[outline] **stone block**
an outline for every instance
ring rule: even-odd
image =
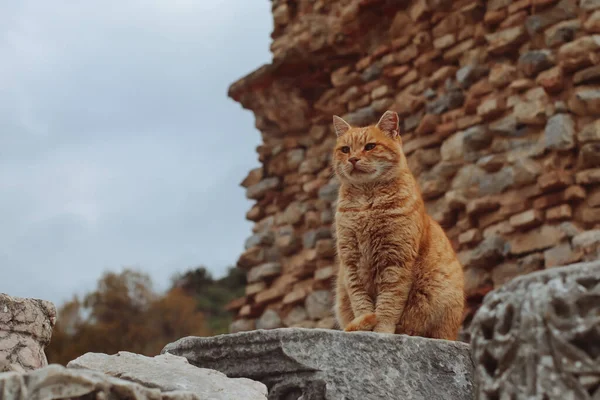
[[[473,368],[469,352],[469,344],[407,336],[366,332],[347,333],[334,330],[287,328],[216,336],[211,338],[187,337],[167,345],[162,352],[182,356],[195,365],[220,371],[231,377],[246,377],[261,381],[268,387],[269,399],[366,399],[407,398],[441,400],[465,400],[474,398],[471,377]]]
[[[551,225],[544,225],[526,232],[514,235],[510,240],[511,253],[515,255],[521,255],[536,251],[544,250],[556,245],[565,237],[565,233],[558,227]]]

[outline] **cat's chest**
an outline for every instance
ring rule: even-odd
[[[394,254],[400,259],[405,259],[405,252],[410,252],[411,248],[415,246],[417,238],[414,229],[414,222],[410,216],[399,213],[395,210],[378,209],[373,207],[361,209],[362,208],[339,208],[336,214],[337,239],[345,251],[350,252],[353,258],[360,259],[362,263],[372,264],[377,262],[382,254],[386,254],[388,259]]]
[[[382,246],[388,246],[397,241],[403,233],[402,225],[406,224],[405,219],[384,210],[376,210],[370,209],[362,210],[354,209],[356,210],[338,211],[336,214],[336,221],[338,236],[338,240],[347,241],[347,244],[354,243],[357,251],[366,254],[376,250]]]

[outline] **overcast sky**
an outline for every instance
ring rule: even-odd
[[[165,289],[174,273],[203,263],[217,276],[235,262],[252,227],[244,215],[251,205],[239,184],[249,170],[259,165],[255,149],[261,140],[252,114],[227,97],[227,85],[270,60],[269,46],[272,23],[269,0],[106,0],[100,1],[22,0],[0,2],[0,291],[17,296],[43,298],[59,304],[76,293],[81,294],[93,288],[104,270],[120,271],[124,266],[134,266],[150,274],[157,289]]]

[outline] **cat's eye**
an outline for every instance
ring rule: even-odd
[[[342,148],[341,146],[341,151],[344,153],[349,153],[350,151],[350,147],[348,146],[343,146]]]
[[[365,145],[365,150],[367,151],[371,150],[376,147],[376,144],[374,143],[369,143]]]

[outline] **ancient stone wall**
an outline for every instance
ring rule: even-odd
[[[255,113],[257,128],[262,132],[263,144],[256,149],[262,166],[250,172],[241,184],[256,203],[246,214],[256,224],[237,265],[249,272],[246,296],[228,305],[237,317],[230,330],[235,331],[284,326],[333,327],[331,285],[337,269],[331,226],[338,185],[330,170],[330,153],[335,140],[330,120],[335,113],[356,125],[373,124],[387,108],[400,113],[403,143],[412,171],[418,178],[430,214],[443,225],[465,267],[468,308],[465,312],[466,325],[486,293],[520,274],[590,258],[599,234],[586,231],[600,224],[600,1],[596,0],[410,0],[273,0],[273,62],[232,84],[228,95]]]

